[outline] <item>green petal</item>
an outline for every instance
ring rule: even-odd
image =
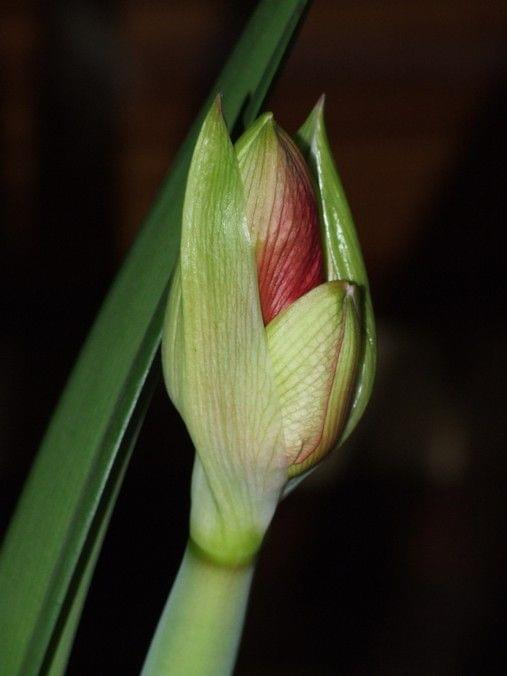
[[[282,413],[290,476],[300,475],[314,465],[335,446],[342,432],[348,416],[354,387],[356,381],[360,352],[360,325],[354,296],[356,288],[347,282],[333,281],[321,285],[301,298],[281,313],[266,327],[268,342]]]
[[[334,163],[326,133],[323,115],[323,107],[324,101],[323,96],[297,134],[297,140],[312,172],[317,187],[327,275],[327,280],[344,279],[358,285],[361,291],[360,298],[361,312],[364,316],[364,323],[360,372],[349,418],[342,436],[342,441],[350,434],[361,417],[370,397],[376,369],[376,337],[374,317],[366,272],[352,216]]]
[[[179,280],[171,293],[164,335],[164,370],[169,389],[185,421],[199,456],[194,470],[192,493],[191,534],[197,545],[211,557],[231,564],[250,557],[258,547],[273,513],[286,476],[280,415],[269,363],[266,338],[260,310],[254,256],[246,223],[244,195],[237,160],[217,101],[207,116],[196,145],[188,178],[183,214]],[[179,307],[177,284],[181,284],[181,311]],[[180,367],[170,365],[182,361]]]

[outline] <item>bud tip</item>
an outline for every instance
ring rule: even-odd
[[[326,98],[326,94],[322,93],[317,102],[315,106],[315,109],[318,113],[323,114]]]
[[[213,102],[213,106],[218,112],[222,114],[222,110],[223,106],[222,107],[223,98],[223,94],[220,90],[216,95]]]
[[[356,297],[357,293],[357,288],[355,284],[347,283],[345,286],[345,290],[347,297],[354,298]]]

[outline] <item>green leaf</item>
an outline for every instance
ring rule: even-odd
[[[375,375],[377,354],[375,323],[368,281],[360,247],[350,209],[331,152],[325,128],[323,113],[324,99],[322,97],[298,133],[297,140],[313,174],[319,195],[318,201],[321,212],[321,221],[326,258],[327,278],[347,280],[357,285],[362,292],[361,303],[365,318],[360,372],[349,418],[340,441],[344,441],[352,431],[361,417],[370,397]]]
[[[86,589],[135,435],[134,414],[142,418],[141,400],[148,391],[147,376],[158,350],[168,280],[177,254],[183,192],[191,155],[202,120],[201,114],[186,140],[144,226],[118,275],[83,348],[50,425],[26,484],[3,546],[0,562],[0,662],[3,676],[38,674],[42,666],[53,674],[63,673],[66,656],[77,625]],[[217,92],[223,91],[225,119],[231,127],[247,106],[247,117],[256,114],[307,3],[303,0],[264,0],[258,7],[215,85],[203,111],[207,110]]]

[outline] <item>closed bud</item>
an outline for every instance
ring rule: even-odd
[[[362,263],[356,240],[346,276],[332,261],[343,259],[343,238],[330,225],[329,213],[337,207],[321,203],[338,176],[330,174],[325,185],[316,175],[327,143],[322,135],[320,106],[299,133],[300,149],[275,123],[271,114],[262,115],[232,147],[217,100],[204,121],[189,171],[183,213],[180,258],[171,287],[163,335],[162,355],[165,379],[170,396],[183,417],[197,451],[192,483],[191,538],[212,559],[228,564],[240,564],[255,555],[281,495],[318,462],[350,431],[350,419],[365,403],[364,364],[371,335],[364,329],[367,298],[366,276],[358,275],[353,263]]]

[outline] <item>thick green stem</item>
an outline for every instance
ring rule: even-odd
[[[190,543],[187,548],[174,584],[161,616],[142,671],[142,676],[226,676],[232,673],[241,636],[254,567],[253,564],[234,568],[216,565],[203,557]]]

